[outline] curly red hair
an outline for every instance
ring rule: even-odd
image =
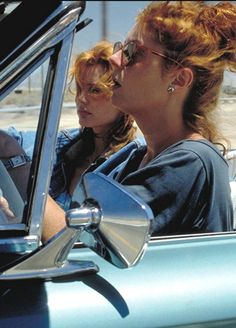
[[[236,6],[228,1],[221,2],[216,5],[207,5],[202,1],[153,1],[137,16],[136,25],[137,30],[141,33],[145,30],[153,40],[163,47],[165,55],[174,59],[186,67],[190,67],[194,74],[194,80],[188,98],[186,99],[183,112],[185,124],[201,134],[213,143],[222,145],[225,152],[227,141],[220,133],[213,115],[217,105],[224,73],[225,70],[236,72]],[[163,70],[168,70],[175,64],[171,61],[163,58]]]

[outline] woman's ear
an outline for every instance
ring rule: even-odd
[[[191,86],[193,79],[193,73],[191,69],[187,67],[186,68],[182,68],[178,70],[175,78],[173,82],[172,81],[172,85],[174,85],[176,91],[181,90],[187,88],[188,88]]]

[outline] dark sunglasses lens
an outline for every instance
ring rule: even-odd
[[[123,64],[126,66],[132,64],[133,61],[135,56],[136,50],[136,44],[134,42],[130,42],[128,43],[124,46],[123,53]]]
[[[115,44],[114,42],[113,50],[113,54],[114,54],[121,50],[122,48],[122,43],[120,42],[116,42]]]

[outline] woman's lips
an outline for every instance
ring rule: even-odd
[[[93,115],[91,113],[85,110],[78,110],[77,113],[79,116],[88,116]]]

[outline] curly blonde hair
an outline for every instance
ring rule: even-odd
[[[225,69],[236,73],[236,6],[229,2],[223,1],[215,5],[207,5],[202,1],[154,1],[137,15],[136,26],[140,34],[144,30],[149,33],[150,37],[156,42],[164,47],[164,54],[172,58],[185,67],[190,67],[194,74],[194,80],[189,94],[185,102],[183,114],[185,124],[204,136],[208,140],[223,147],[224,152],[226,151],[227,141],[220,132],[214,119],[214,111],[217,105],[224,73]],[[163,70],[168,70],[175,64],[167,59],[163,59]]]
[[[83,84],[82,78],[83,74],[87,69],[92,67],[96,65],[101,65],[104,72],[96,84],[108,98],[111,98],[112,94],[113,81],[112,77],[113,69],[110,63],[109,59],[113,52],[113,44],[108,41],[103,40],[97,43],[94,47],[87,51],[80,53],[75,59],[73,64],[70,69],[69,73],[70,79],[70,86],[74,79],[79,87]],[[109,134],[108,138],[108,142],[109,150],[106,154],[108,156],[117,151],[134,139],[137,127],[134,124],[133,118],[129,115],[122,113],[121,117],[119,117],[112,127]]]

